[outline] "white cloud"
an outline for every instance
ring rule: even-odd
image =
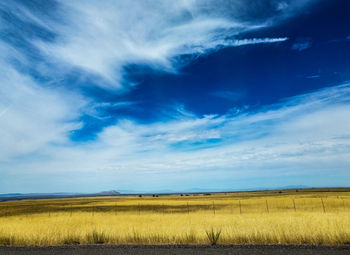
[[[121,87],[123,77],[123,67],[128,64],[145,64],[171,72],[177,71],[173,58],[183,54],[201,54],[216,47],[223,37],[233,35],[245,30],[249,29],[249,25],[244,25],[220,16],[213,16],[201,11],[196,1],[182,1],[178,2],[160,1],[134,1],[130,2],[120,1],[105,1],[96,5],[96,1],[74,2],[61,1],[62,7],[65,11],[63,18],[67,21],[66,25],[56,25],[55,30],[59,35],[58,42],[51,44],[36,42],[37,46],[51,57],[82,69],[105,80],[99,85],[108,87],[113,86]]]
[[[31,153],[39,152],[49,144],[56,144],[65,143],[69,140],[67,134],[72,130],[80,128],[81,124],[76,119],[81,115],[80,110],[85,103],[81,97],[70,93],[68,96],[66,91],[62,91],[58,89],[46,88],[40,86],[28,76],[20,73],[12,67],[6,59],[15,57],[20,58],[24,58],[10,46],[0,42],[0,52],[2,52],[2,59],[0,59],[0,154],[0,161],[8,161],[21,156],[26,156]]]
[[[341,174],[343,180],[349,177],[347,172],[350,161],[350,122],[347,117],[350,113],[350,83],[336,87],[325,89],[313,93],[291,98],[279,104],[266,107],[255,113],[245,113],[233,115],[197,117],[190,113],[183,115],[176,120],[145,125],[139,124],[129,120],[120,121],[116,125],[107,127],[101,132],[96,140],[80,145],[64,144],[56,145],[48,144],[36,155],[41,157],[40,161],[28,161],[12,162],[11,169],[20,175],[28,171],[32,174],[48,175],[53,174],[65,176],[75,174],[81,183],[78,189],[82,190],[85,185],[95,185],[96,189],[101,189],[108,181],[120,188],[130,188],[131,182],[140,188],[132,187],[137,190],[143,188],[150,190],[154,185],[149,186],[141,178],[146,178],[151,184],[154,177],[168,185],[173,184],[170,176],[191,176],[198,179],[207,178],[214,173],[233,180],[244,178],[262,178],[268,176],[279,176]],[[95,176],[93,180],[89,180],[89,176]],[[24,165],[26,170],[22,170]]]
[[[255,44],[272,43],[283,42],[289,39],[286,37],[282,37],[284,38],[255,38],[249,39],[235,40],[229,45],[235,46],[239,46]]]
[[[104,108],[105,103],[93,104],[83,97],[59,88],[53,88],[48,84],[42,84],[12,67],[10,59],[15,59],[26,67],[33,64],[17,49],[0,41],[0,176],[0,187],[5,191],[36,191],[35,183],[43,180],[50,185],[44,188],[49,191],[65,190],[66,185],[79,191],[105,189],[105,184],[134,189],[157,187],[156,181],[170,185],[173,177],[183,175],[196,179],[206,178],[208,183],[215,174],[227,179],[312,173],[316,171],[335,172],[346,176],[349,163],[350,143],[350,124],[347,117],[350,112],[349,84],[290,99],[278,105],[269,106],[255,113],[243,113],[198,117],[179,106],[172,112],[173,120],[144,125],[126,119],[106,128],[98,134],[96,140],[83,143],[75,143],[69,139],[69,133],[83,125],[78,121],[84,111],[99,118],[97,108]],[[240,11],[248,8],[245,1],[102,1],[61,1],[54,20],[47,15],[35,13],[15,3],[0,2],[0,8],[8,8],[23,21],[35,24],[57,34],[57,40],[49,43],[41,39],[25,38],[28,42],[37,47],[46,57],[45,62],[52,62],[55,68],[36,67],[36,71],[45,70],[45,76],[54,79],[55,73],[61,75],[75,68],[83,70],[81,80],[93,78],[101,87],[119,89],[124,88],[123,68],[129,64],[142,64],[168,72],[178,72],[181,65],[176,59],[181,54],[206,54],[219,48],[253,44],[283,42],[288,38],[257,38],[236,40],[235,37],[245,31],[275,24],[280,19],[291,16],[313,1],[272,1],[280,12],[275,16],[251,21],[241,18]],[[132,104],[136,102],[118,102],[113,107]],[[6,28],[7,24],[2,22],[0,29]]]
[[[288,38],[258,38],[235,40],[234,37],[244,32],[276,24],[278,19],[294,14],[314,0],[291,3],[285,12],[257,20],[252,19],[248,21],[240,17],[249,14],[251,7],[244,1],[161,1],[157,0],[149,1],[109,1],[97,2],[93,0],[88,0],[83,3],[79,1],[60,1],[60,17],[63,23],[58,23],[51,20],[46,21],[46,26],[59,35],[56,40],[50,43],[39,40],[32,42],[58,67],[63,64],[66,68],[67,64],[73,67],[82,70],[100,86],[110,89],[120,89],[128,85],[123,76],[123,68],[129,64],[144,64],[156,69],[168,72],[177,72],[183,63],[176,60],[178,56],[186,54],[194,55],[203,54],[216,50],[221,47],[234,47],[251,44],[284,42]]]
[[[120,89],[131,86],[130,82],[124,79],[124,67],[130,64],[136,64],[147,65],[153,68],[168,72],[177,72],[184,63],[178,60],[178,56],[186,54],[195,55],[205,54],[223,47],[234,47],[251,44],[284,42],[288,38],[256,38],[235,40],[235,37],[246,31],[257,30],[263,27],[274,25],[281,20],[294,15],[316,0],[292,1],[279,1],[271,0],[271,6],[277,6],[278,12],[272,12],[271,16],[253,19],[250,13],[256,13],[255,9],[262,9],[269,5],[265,5],[258,2],[252,5],[242,0],[227,0],[223,1],[203,0],[164,1],[160,0],[116,1],[108,0],[103,2],[94,0],[78,1],[66,1],[60,0],[49,10],[38,8],[29,9],[30,2],[25,6],[21,4],[4,2],[0,4],[0,8],[10,12],[23,22],[32,24],[56,35],[54,40],[46,41],[45,37],[28,36],[25,40],[40,50],[45,57],[45,61],[52,64],[49,69],[42,64],[36,67],[37,71],[41,71],[45,76],[60,77],[76,68],[82,71],[81,80],[92,80],[96,85],[109,89]],[[33,29],[32,34],[37,33]]]

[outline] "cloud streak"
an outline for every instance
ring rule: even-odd
[[[256,38],[248,39],[236,40],[231,43],[227,44],[231,46],[237,46],[252,45],[257,44],[274,43],[283,42],[289,39],[286,37],[282,37],[284,38]]]

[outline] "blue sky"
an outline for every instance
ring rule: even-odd
[[[350,182],[350,41],[350,3],[346,0],[281,0],[247,1],[243,0],[113,1],[14,0],[0,2],[0,193],[21,192],[94,192],[111,189],[140,192],[208,190],[232,190],[281,187],[291,185],[320,186],[348,186]]]

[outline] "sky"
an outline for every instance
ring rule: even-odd
[[[97,192],[105,190],[115,190],[125,192],[220,191],[286,187],[290,186],[329,187],[350,186],[350,2],[346,0],[137,0],[130,1],[108,0],[103,1],[93,0],[5,0],[0,2],[0,193]]]

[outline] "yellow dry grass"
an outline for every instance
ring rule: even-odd
[[[320,190],[305,191],[257,192],[190,196],[130,197],[81,198],[67,199],[54,199],[8,202],[0,202],[0,245],[52,245],[80,243],[141,244],[206,244],[210,242],[205,231],[222,231],[218,243],[227,244],[321,244],[337,245],[350,243],[350,190],[332,190],[328,192]]]

